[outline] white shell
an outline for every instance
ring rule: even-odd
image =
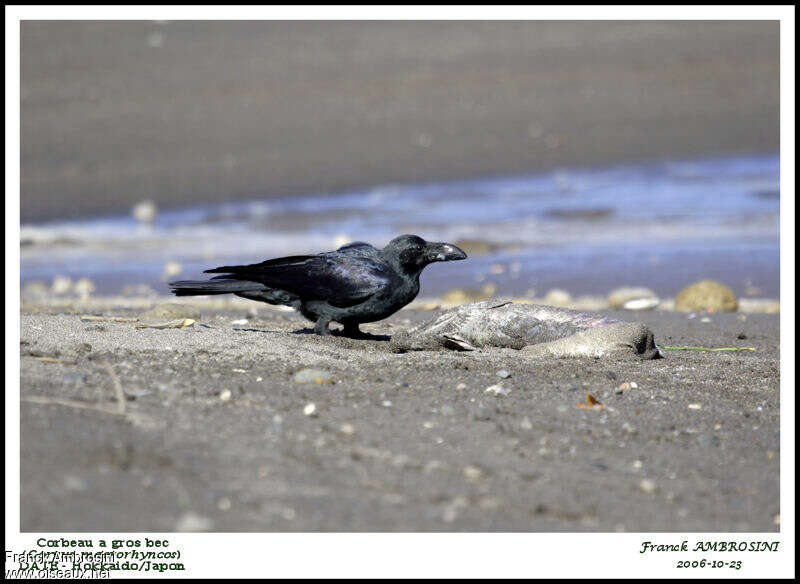
[[[660,302],[658,298],[640,298],[627,301],[623,304],[623,308],[627,310],[649,310],[654,308],[658,306]]]

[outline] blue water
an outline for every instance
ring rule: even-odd
[[[166,292],[163,274],[166,261],[181,263],[180,279],[199,276],[202,269],[228,263],[250,263],[282,255],[326,250],[348,240],[366,240],[379,246],[399,233],[415,233],[432,240],[478,239],[497,245],[495,253],[452,264],[431,266],[423,276],[424,293],[430,295],[457,286],[476,286],[492,282],[501,294],[544,293],[551,287],[562,287],[575,294],[602,294],[619,285],[646,285],[666,295],[699,278],[712,277],[723,281],[740,293],[756,286],[764,296],[778,297],[779,231],[779,160],[777,155],[748,155],[583,168],[562,168],[546,172],[429,183],[386,185],[358,191],[198,206],[161,212],[149,226],[128,215],[23,226],[22,255],[22,284],[35,279],[49,280],[58,275],[92,278],[101,293],[114,293],[129,284],[148,284],[160,292]]]

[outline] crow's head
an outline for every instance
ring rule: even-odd
[[[467,258],[467,254],[455,245],[447,243],[429,242],[415,235],[403,235],[395,238],[384,248],[383,253],[394,259],[403,267],[406,272],[412,273],[421,271],[425,266],[433,262],[462,260]]]

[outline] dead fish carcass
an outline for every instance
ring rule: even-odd
[[[579,356],[602,357],[612,355],[635,355],[646,360],[662,356],[648,327],[640,323],[621,322],[605,317],[551,306],[520,304],[510,302],[482,301],[461,305],[405,331],[396,334],[392,339],[392,347],[398,352],[421,350],[446,349],[470,351],[490,347],[508,348],[522,350],[526,355],[536,357],[558,357]]]

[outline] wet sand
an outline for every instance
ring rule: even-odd
[[[21,217],[24,222],[129,210],[138,200],[153,199],[162,207],[313,192],[326,192],[392,182],[471,177],[489,174],[734,152],[777,152],[779,132],[778,24],[773,22],[267,22],[68,22],[26,21],[21,30]]]
[[[670,352],[665,359],[650,361],[574,359],[537,361],[509,349],[462,352],[391,353],[389,336],[438,311],[405,309],[387,320],[363,327],[380,338],[363,340],[307,335],[307,323],[294,313],[258,308],[244,301],[224,307],[200,303],[200,322],[184,329],[134,329],[131,322],[82,322],[79,314],[133,317],[154,301],[134,298],[128,307],[100,299],[81,306],[25,306],[21,315],[21,515],[23,531],[443,531],[776,531],[779,511],[779,314],[710,314],[708,322],[677,312],[600,312],[611,317],[646,322],[661,345],[750,346],[756,352]],[[334,384],[295,384],[292,376],[305,366],[327,370]],[[510,394],[502,398],[484,393],[502,368],[511,374],[501,382]],[[603,410],[577,408],[588,392],[604,403]],[[125,415],[119,415],[115,377],[125,397]],[[636,382],[638,388],[618,390],[624,382]]]

